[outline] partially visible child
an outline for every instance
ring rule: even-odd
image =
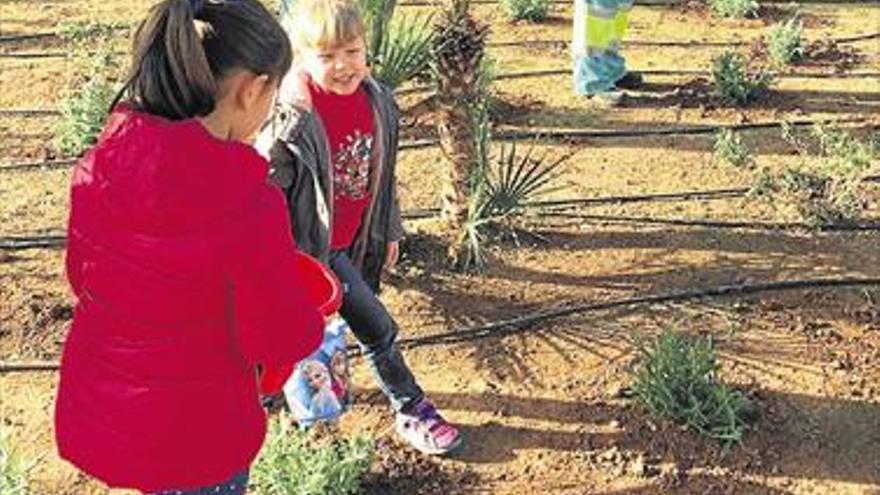
[[[336,273],[345,288],[340,313],[357,338],[381,388],[396,411],[396,429],[412,446],[425,453],[445,454],[461,444],[460,432],[443,418],[421,390],[395,343],[399,328],[377,296],[382,271],[393,267],[398,257],[398,243],[403,233],[397,198],[395,174],[399,113],[390,90],[370,77],[366,62],[365,25],[354,1],[348,0],[299,0],[287,20],[298,66],[284,79],[273,123],[261,138],[271,158],[273,179],[281,186],[288,200],[297,246],[326,263]]]
[[[133,67],[124,89],[125,102],[115,106],[96,145],[73,170],[66,264],[68,280],[78,300],[64,350],[56,408],[55,432],[60,456],[111,486],[164,494],[245,494],[249,467],[264,441],[267,419],[257,397],[256,364],[276,366],[299,361],[320,345],[325,321],[301,280],[323,266],[299,262],[305,255],[295,251],[283,195],[267,180],[269,165],[249,144],[271,107],[279,82],[292,63],[288,36],[259,0],[165,0],[154,6],[135,34]]]

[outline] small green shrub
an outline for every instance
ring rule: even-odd
[[[61,104],[61,118],[56,125],[54,143],[56,150],[65,156],[78,156],[95,143],[98,135],[102,129],[116,91],[113,84],[101,78],[94,78],[86,81],[80,88],[68,92],[68,96]]]
[[[715,90],[717,94],[725,104],[744,105],[756,99],[768,88],[772,81],[772,76],[763,70],[755,72],[750,72],[745,63],[742,56],[737,53],[729,51],[713,59],[713,77]]]
[[[718,16],[732,18],[741,18],[751,16],[756,16],[760,7],[756,0],[708,0],[708,4],[711,10]]]
[[[92,18],[85,20],[67,21],[60,23],[57,28],[57,32],[64,41],[78,45],[94,42],[95,39],[108,40],[120,36],[120,32],[130,27],[123,23],[105,22],[98,20],[95,13]]]
[[[549,0],[502,0],[502,6],[507,16],[514,21],[524,21],[536,23],[546,19],[549,11]]]
[[[21,460],[14,452],[2,430],[0,430],[0,495],[27,495],[31,493],[29,489],[28,476],[29,467],[25,466]]]
[[[258,459],[251,470],[251,482],[259,495],[351,495],[359,492],[362,478],[372,465],[374,454],[374,442],[370,437],[356,436],[346,439],[332,438],[318,439],[313,435],[314,431],[304,431],[285,426],[284,418],[271,422],[269,436]]]
[[[121,69],[117,55],[113,48],[117,33],[121,25],[100,23],[95,20],[66,24],[63,31],[71,43],[69,62],[70,68],[60,108],[62,114],[54,128],[53,146],[58,153],[65,156],[79,156],[95,143],[98,135],[102,129],[119,85],[117,81],[122,79]]]
[[[817,123],[806,135],[799,135],[793,126],[785,124],[783,128],[783,137],[798,151],[802,163],[793,167],[787,167],[776,174],[765,168],[759,174],[748,196],[766,201],[785,218],[792,217],[799,219],[812,228],[822,228],[840,226],[852,226],[858,223],[866,206],[864,178],[878,150],[871,144],[864,143],[839,128]]]
[[[716,134],[714,146],[714,156],[717,161],[739,168],[745,168],[750,167],[753,163],[749,148],[742,142],[741,136],[737,133],[730,129],[722,129]]]
[[[802,39],[803,27],[802,21],[796,16],[788,20],[777,24],[771,27],[765,38],[766,49],[771,61],[777,66],[783,67],[797,61],[802,58],[804,51]]]
[[[732,390],[717,380],[719,366],[710,342],[706,339],[690,340],[668,329],[662,332],[654,342],[639,345],[643,360],[634,372],[634,390],[637,400],[655,417],[668,418],[685,425],[701,434],[720,441],[728,446],[740,443],[751,418],[751,404],[741,393]]]

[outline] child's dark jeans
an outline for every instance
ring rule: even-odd
[[[249,471],[246,469],[224,482],[217,485],[195,489],[181,490],[166,490],[152,495],[244,495],[248,485],[249,475]]]
[[[404,360],[396,343],[398,326],[382,303],[364,280],[361,274],[344,251],[332,251],[330,257],[330,267],[340,280],[343,286],[343,302],[339,313],[349,325],[358,341],[381,389],[389,399],[395,411],[406,410],[422,401],[424,394]]]

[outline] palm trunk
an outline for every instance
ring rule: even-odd
[[[480,97],[477,82],[478,70],[483,57],[487,26],[479,24],[469,15],[467,1],[453,0],[440,23],[435,26],[434,52],[436,65],[437,89],[436,95],[437,127],[442,155],[446,166],[445,181],[442,191],[442,215],[450,240],[448,253],[453,265],[462,266],[467,261],[468,218],[471,189],[470,178],[472,168],[477,161],[476,132],[473,112]]]
[[[443,105],[438,115],[438,130],[441,151],[446,165],[445,181],[442,190],[442,217],[448,230],[452,234],[448,254],[454,264],[459,265],[466,254],[466,237],[470,191],[470,175],[476,152],[474,140],[473,120],[466,102],[460,100]]]

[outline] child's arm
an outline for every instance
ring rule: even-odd
[[[400,111],[391,91],[386,89],[386,95],[389,100],[391,113],[389,121],[389,149],[391,153],[390,164],[392,172],[390,179],[391,202],[389,212],[389,220],[387,238],[388,245],[383,270],[388,271],[393,269],[399,259],[399,242],[404,236],[404,231],[401,212],[399,204],[396,174],[396,163],[399,140],[399,127]]]
[[[319,346],[323,336],[324,319],[317,305],[308,298],[308,287],[303,286],[305,280],[315,280],[314,274],[303,273],[303,265],[295,262],[296,254],[284,200],[278,190],[267,185],[260,188],[252,202],[252,207],[243,216],[231,233],[233,246],[229,260],[232,298],[238,340],[243,353],[250,363],[259,363],[272,366],[296,362],[309,355]]]

